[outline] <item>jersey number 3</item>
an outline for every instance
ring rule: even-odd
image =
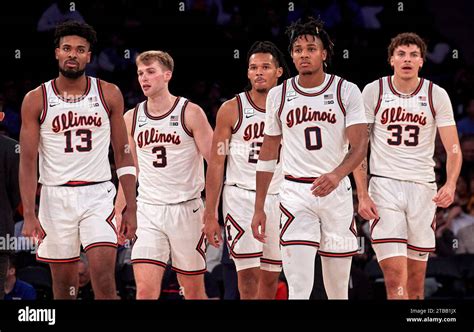
[[[153,164],[154,167],[161,168],[166,167],[167,165],[166,148],[163,146],[156,146],[152,149],[152,153],[157,155],[156,156],[157,160],[154,161]]]

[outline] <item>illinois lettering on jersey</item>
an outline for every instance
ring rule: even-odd
[[[39,182],[45,185],[61,185],[69,183],[94,182],[107,181],[111,179],[110,165],[108,156],[110,141],[110,131],[109,110],[105,102],[99,79],[87,76],[87,87],[82,96],[73,100],[67,100],[59,94],[54,79],[42,84],[43,100],[43,110],[40,116],[39,169],[40,176]]]
[[[138,180],[139,184],[137,200],[149,204],[174,204],[201,197],[201,192],[204,188],[204,163],[203,158],[198,149],[192,134],[185,125],[185,113],[188,100],[177,96],[175,103],[167,113],[157,117],[150,115],[147,109],[147,101],[138,104],[135,108],[133,116],[132,136],[136,144],[139,172]]]
[[[238,107],[239,118],[233,129],[229,145],[229,155],[227,161],[226,180],[225,185],[235,185],[238,187],[249,190],[256,190],[256,167],[260,150],[263,143],[265,123],[265,110],[258,107],[252,100],[248,92],[244,92],[236,95]],[[281,163],[278,163],[271,182],[268,192],[270,194],[278,194],[282,178]]]
[[[296,178],[316,177],[334,170],[343,160],[348,150],[348,142],[345,132],[346,127],[360,123],[366,123],[361,93],[355,84],[346,81],[335,75],[325,74],[324,82],[319,87],[308,89],[301,87],[298,83],[299,76],[294,77],[271,89],[267,98],[267,112],[265,134],[272,135],[282,135],[283,148],[282,150],[283,174]]]
[[[421,78],[417,87],[413,93],[406,95],[399,93],[392,84],[392,77],[388,76],[375,81],[367,85],[364,89],[363,94],[368,122],[374,124],[370,139],[371,145],[370,168],[371,174],[396,179],[423,183],[435,181],[434,167],[435,163],[433,159],[437,127],[455,125],[452,107],[448,96],[445,90],[429,81]]]

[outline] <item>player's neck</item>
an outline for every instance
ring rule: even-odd
[[[87,87],[87,80],[85,75],[83,75],[78,78],[74,79],[68,78],[60,74],[58,78],[55,80],[55,84],[58,91],[62,96],[63,94],[70,95],[82,95]]]
[[[413,77],[408,79],[404,79],[396,75],[395,75],[391,78],[394,86],[397,91],[403,94],[407,94],[408,95],[414,92],[417,88],[419,84],[419,80],[420,80],[418,76]]]
[[[299,85],[304,88],[314,88],[319,86],[322,85],[325,79],[325,75],[324,71],[321,69],[309,75],[301,75],[301,73],[298,77],[298,85]]]
[[[158,116],[163,114],[169,111],[175,102],[177,97],[173,95],[167,90],[160,93],[158,93],[152,96],[148,97],[147,102],[147,109],[150,114],[154,116]]]
[[[264,92],[257,92],[256,90],[252,89],[249,92],[250,97],[255,105],[262,109],[265,109],[266,105],[266,98],[268,94],[268,91]]]

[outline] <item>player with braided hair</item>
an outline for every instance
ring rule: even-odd
[[[261,241],[265,239],[266,214],[263,208],[270,183],[275,169],[273,160],[277,159],[280,143],[282,143],[282,167],[285,179],[280,190],[281,227],[280,239],[283,267],[288,283],[290,299],[308,299],[313,289],[315,256],[318,250],[322,258],[323,280],[329,299],[347,299],[352,256],[357,253],[358,246],[353,217],[352,187],[347,176],[361,162],[367,151],[366,121],[361,93],[357,86],[335,75],[329,74],[325,70],[333,52],[333,44],[321,21],[311,18],[304,22],[300,20],[290,25],[287,31],[290,41],[290,53],[299,75],[285,81],[270,91],[267,98],[265,135],[257,166],[257,177],[255,211],[252,224],[255,237]]]

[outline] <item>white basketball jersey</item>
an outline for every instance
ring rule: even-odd
[[[434,167],[435,163],[433,159],[436,131],[437,126],[455,125],[453,114],[449,98],[443,89],[429,81],[421,78],[418,86],[411,95],[403,95],[395,90],[390,75],[373,82],[364,89],[364,99],[366,104],[367,118],[374,124],[370,140],[371,144],[370,171],[372,175],[381,176],[402,180],[417,182],[431,182],[435,181]]]
[[[111,180],[110,164],[108,157],[110,141],[110,131],[109,110],[105,102],[100,85],[100,80],[92,77],[87,77],[87,88],[82,96],[73,100],[67,100],[59,94],[54,79],[42,84],[43,96],[43,110],[40,116],[39,167],[40,178],[39,182],[45,185],[79,184],[89,182],[99,182]]]
[[[137,200],[149,204],[175,204],[201,197],[201,192],[204,188],[204,160],[197,147],[191,132],[185,126],[185,113],[188,100],[177,96],[175,103],[167,113],[157,117],[150,115],[147,110],[147,101],[138,104],[134,111],[132,133],[136,146],[139,168],[139,183]]]
[[[248,92],[244,92],[236,95],[238,106],[239,117],[237,122],[234,126],[229,146],[229,153],[227,161],[226,179],[225,184],[230,185],[235,185],[238,187],[249,190],[256,190],[256,167],[260,149],[263,143],[265,122],[265,110],[258,107],[252,100]],[[268,194],[278,194],[282,178],[281,163],[279,162],[273,176],[268,192]]]
[[[326,74],[324,82],[319,87],[308,89],[299,86],[297,76],[272,89],[267,98],[267,116],[265,133],[269,135],[283,135],[283,173],[287,176],[298,178],[313,178],[332,171],[342,162],[348,150],[348,142],[345,132],[346,127],[358,123],[366,123],[361,93],[357,86],[334,75]]]

